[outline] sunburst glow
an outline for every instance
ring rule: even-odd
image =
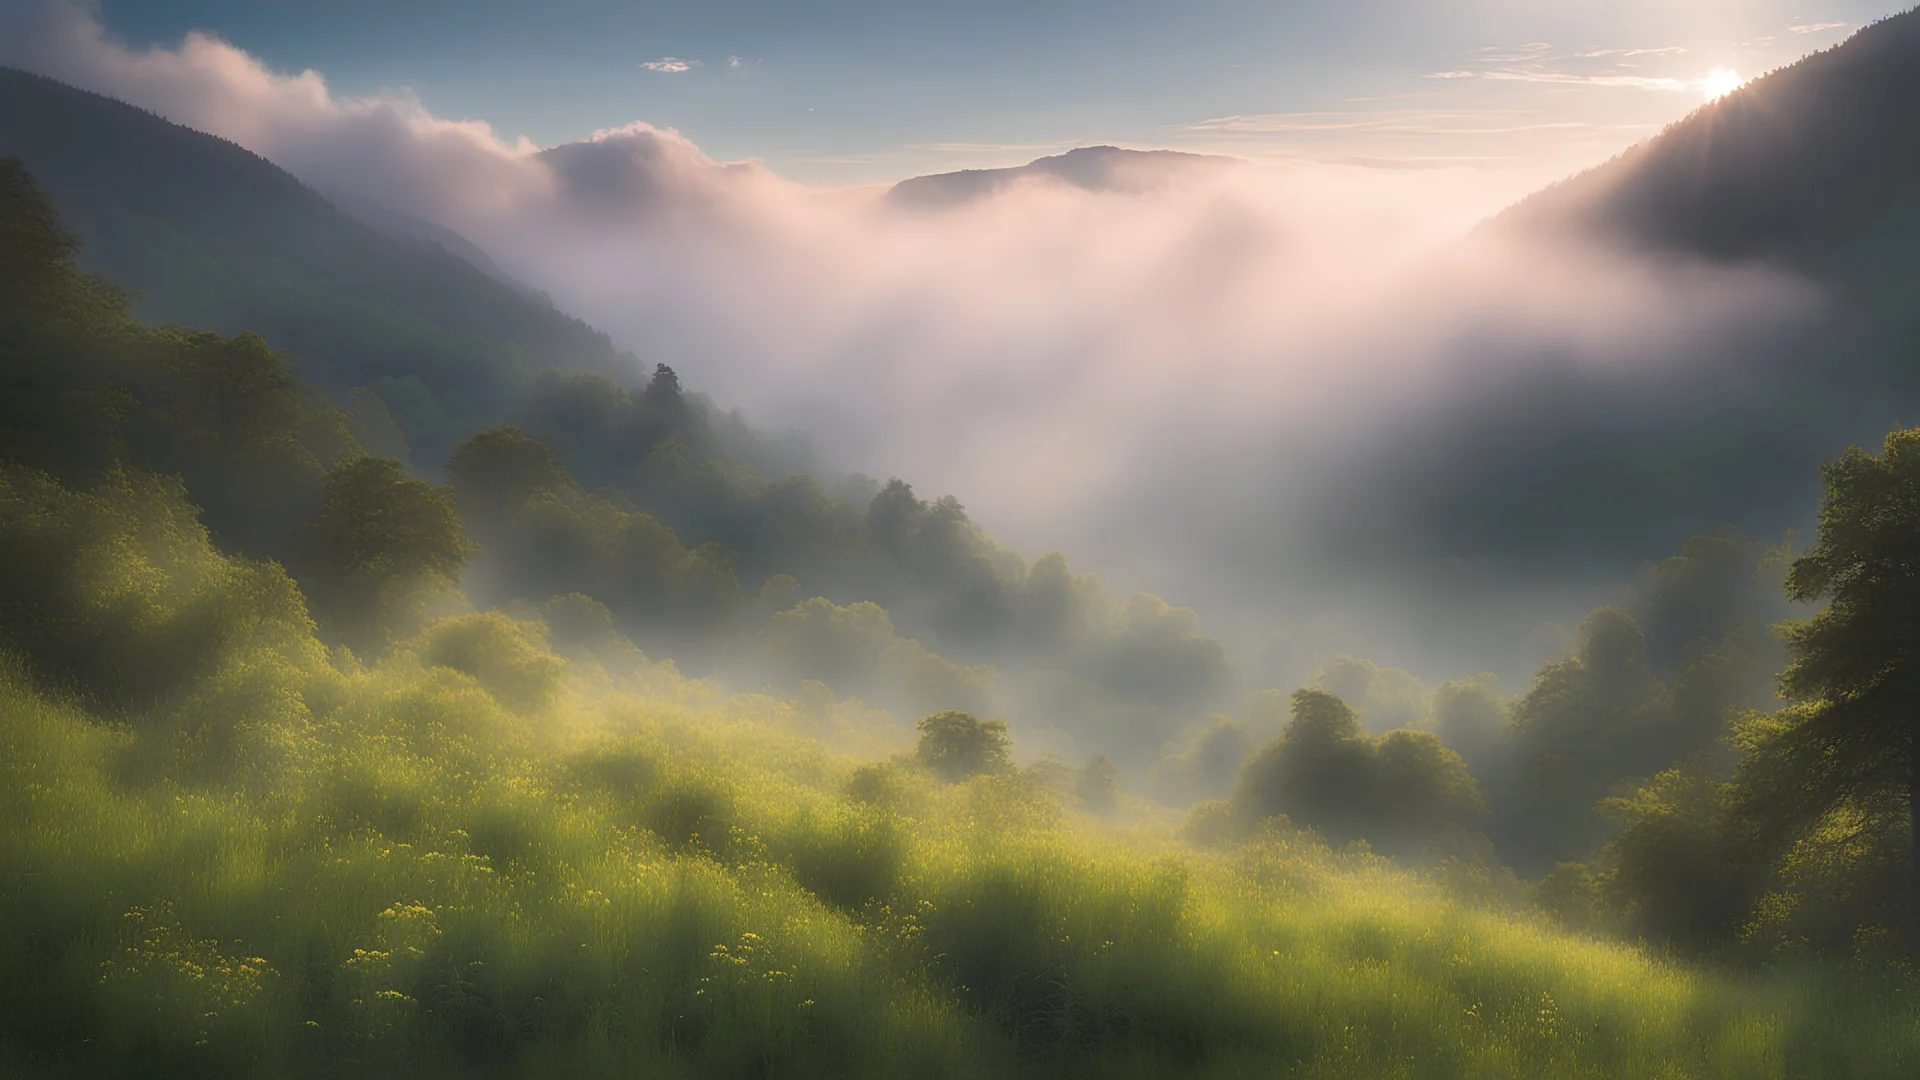
[[[1707,101],[1717,100],[1737,90],[1744,84],[1745,80],[1737,71],[1725,68],[1717,68],[1702,79],[1700,85]]]

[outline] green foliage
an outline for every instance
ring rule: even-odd
[[[928,650],[918,641],[897,635],[888,612],[873,603],[838,606],[823,598],[813,598],[771,617],[758,634],[757,642],[772,671],[788,680],[817,678],[840,692],[860,695],[908,714],[929,709],[955,709],[985,711],[993,707],[995,670],[984,665],[961,667]]]
[[[924,716],[916,725],[920,735],[915,752],[916,760],[945,780],[958,781],[970,777],[1004,772],[1011,767],[1010,744],[1006,722],[998,719],[981,720],[967,713],[955,709]]]
[[[76,271],[73,241],[17,162],[0,168],[0,819],[0,1070],[23,1075],[1306,1076],[1907,1076],[1920,1049],[1912,972],[1889,963],[1892,930],[1913,912],[1908,545],[1920,499],[1920,433],[1896,434],[1882,459],[1854,452],[1831,469],[1820,542],[1788,577],[1793,597],[1833,605],[1790,631],[1792,707],[1765,713],[1772,649],[1754,593],[1775,556],[1729,532],[1698,539],[1647,575],[1643,604],[1589,615],[1575,656],[1545,669],[1511,714],[1490,676],[1427,690],[1409,674],[1343,657],[1292,699],[1285,734],[1244,761],[1230,800],[1199,803],[1178,837],[1158,810],[1119,797],[1121,766],[1107,756],[1013,767],[1006,721],[977,719],[1000,690],[1070,733],[1158,746],[1231,684],[1225,651],[1190,612],[1143,594],[1121,601],[1055,554],[1031,565],[992,541],[951,498],[923,502],[897,480],[855,500],[801,476],[772,483],[727,455],[730,438],[663,365],[639,394],[594,377],[531,376],[524,358],[485,352],[472,387],[438,361],[366,360],[409,431],[468,432],[522,407],[531,433],[494,427],[454,450],[447,493],[362,450],[387,406],[332,410],[259,338],[140,327],[115,290]],[[647,658],[622,631],[637,622],[755,632],[736,613],[739,565],[766,581],[755,642],[788,690],[738,696]],[[1454,742],[1489,776],[1502,852],[1543,872],[1534,900],[1573,929],[1802,959],[1803,966],[1726,975],[1554,929],[1508,910],[1517,886],[1471,827],[1488,807]],[[1191,797],[1213,792],[1278,720],[1271,692],[1186,728],[1153,775]],[[423,621],[431,599],[461,611],[468,524],[491,551],[504,609]],[[908,754],[901,729],[821,680],[927,715]],[[1095,834],[1062,809],[1072,799],[1109,819]],[[1401,870],[1368,848],[1420,854],[1428,870]],[[0,135],[46,119],[7,114]]]
[[[1009,767],[1004,724],[950,713],[927,718],[921,762],[962,782],[944,784],[909,766],[834,759],[812,737],[804,710],[761,697],[722,697],[619,650],[607,611],[574,596],[543,607],[568,650],[639,665],[624,689],[591,690],[546,649],[546,626],[493,613],[437,621],[368,666],[322,650],[283,574],[215,551],[172,484],[130,480],[75,493],[43,473],[9,471],[8,544],[82,567],[0,613],[5,627],[126,623],[133,654],[181,637],[205,654],[189,684],[120,705],[117,723],[46,696],[22,670],[0,666],[0,920],[0,1061],[20,1075],[1201,1076],[1285,1070],[1326,1077],[1390,1075],[1417,1060],[1429,1075],[1903,1076],[1920,1042],[1899,972],[1714,975],[1461,902],[1449,887],[1271,825],[1190,849],[1141,818],[1139,839],[1101,840],[1075,830],[1042,776]],[[1338,699],[1303,691],[1287,739],[1323,754],[1359,742],[1398,791],[1453,799],[1433,736],[1402,731],[1374,744]],[[241,613],[249,632],[196,638],[178,617],[201,596]],[[1810,851],[1793,873],[1832,881]]]
[[[1229,793],[1242,762],[1257,747],[1251,726],[1244,721],[1215,713],[1202,719],[1186,735],[1184,745],[1170,744],[1151,768],[1150,777],[1152,792],[1158,799],[1171,805],[1191,803],[1197,799],[1224,796]]]
[[[1785,581],[1788,595],[1801,602],[1832,601],[1813,618],[1785,627],[1794,660],[1781,677],[1781,689],[1798,702],[1775,713],[1748,712],[1729,728],[1721,718],[1725,751],[1686,759],[1600,805],[1620,827],[1591,865],[1606,919],[1623,930],[1679,946],[1781,954],[1848,951],[1858,941],[1912,933],[1912,779],[1911,660],[1904,652],[1912,589],[1906,567],[1920,489],[1920,435],[1897,431],[1880,458],[1853,449],[1827,469],[1828,492],[1816,546],[1792,564]],[[1713,650],[1699,650],[1673,690],[1676,719],[1699,737],[1715,730],[1713,705],[1741,698],[1753,655],[1768,656],[1767,643],[1738,627]]]
[[[131,320],[119,291],[74,269],[75,241],[63,229],[49,202],[15,159],[0,159],[0,224],[16,247],[0,269],[0,408],[0,456],[82,486],[98,482],[120,467],[180,475],[216,540],[250,555],[288,560],[294,553],[300,524],[317,510],[327,467],[358,450],[342,415],[320,403],[297,374],[256,335],[243,333],[230,338],[172,327],[152,330]]]
[[[1380,734],[1401,728],[1417,726],[1427,719],[1431,693],[1409,672],[1395,668],[1383,667],[1368,659],[1339,655],[1332,658],[1314,677],[1313,686],[1353,705],[1368,733]]]
[[[49,681],[113,709],[176,697],[215,675],[233,648],[242,641],[297,650],[310,628],[302,597],[278,566],[219,558],[176,481],[120,475],[88,492],[75,492],[40,471],[0,464],[0,642]]]
[[[1246,761],[1236,785],[1235,797],[1249,817],[1260,818],[1284,814],[1306,824],[1325,825],[1344,835],[1359,827],[1372,800],[1375,749],[1361,728],[1357,714],[1341,700],[1323,691],[1301,689],[1292,696],[1293,719],[1285,733]]]
[[[1117,808],[1120,794],[1118,769],[1106,755],[1094,755],[1082,768],[1075,780],[1074,793],[1086,808],[1098,814],[1110,814]]]
[[[1768,758],[1785,759],[1801,778],[1796,785],[1771,788],[1768,796],[1794,800],[1799,814],[1819,813],[1848,796],[1870,796],[1878,789],[1920,791],[1920,710],[1920,575],[1914,573],[1912,551],[1920,524],[1920,429],[1889,434],[1881,458],[1852,449],[1824,470],[1828,492],[1822,505],[1817,545],[1792,564],[1785,584],[1790,597],[1805,602],[1828,600],[1828,607],[1787,631],[1794,660],[1781,677],[1783,692],[1807,705],[1768,745]],[[1916,835],[1920,837],[1920,815],[1915,816]]]
[[[367,227],[277,167],[230,143],[180,126],[120,103],[11,68],[0,72],[0,153],[18,156],[60,196],[62,213],[87,243],[87,264],[138,291],[141,316],[234,333],[248,329],[303,357],[314,380],[336,394],[367,386],[382,398],[416,449],[433,462],[468,433],[508,418],[516,396],[542,368],[630,371],[634,360],[614,349],[607,336],[432,243]]]
[[[850,911],[894,899],[901,884],[909,846],[896,813],[857,804],[823,811],[803,810],[774,841],[783,861],[792,868],[796,882],[823,901]]]
[[[454,449],[445,464],[464,515],[471,520],[491,522],[510,517],[532,499],[541,495],[569,493],[575,486],[559,456],[545,444],[527,437],[517,428],[509,425],[478,433]]]
[[[1233,797],[1237,816],[1252,821],[1281,815],[1340,839],[1363,837],[1381,847],[1404,847],[1433,836],[1449,825],[1473,825],[1486,813],[1485,797],[1459,757],[1429,732],[1401,728],[1376,740],[1367,737],[1354,710],[1338,698],[1322,690],[1300,689],[1292,697],[1293,719],[1282,736],[1252,756],[1242,768]]]
[[[344,461],[328,473],[321,509],[308,527],[301,568],[316,610],[347,642],[378,647],[415,630],[428,601],[455,589],[472,548],[449,494],[407,475],[393,459],[361,457]]]
[[[455,495],[483,548],[482,568],[490,586],[483,598],[502,601],[570,594],[592,594],[633,629],[694,630],[711,627],[731,613],[739,593],[734,553],[711,543],[687,549],[672,529],[645,512],[623,510],[609,500],[584,493],[553,450],[511,426],[479,433],[455,449],[447,464]]]
[[[1648,669],[1645,639],[1634,616],[1620,608],[1605,607],[1590,613],[1580,626],[1575,656],[1543,668],[1527,693],[1513,704],[1510,737],[1513,759],[1495,786],[1491,831],[1506,858],[1525,872],[1542,872],[1556,863],[1588,856],[1611,835],[1612,826],[1593,810],[1600,799],[1650,777],[1676,762],[1711,756],[1735,711],[1771,700],[1764,675],[1777,652],[1770,638],[1747,622],[1736,624],[1717,643],[1697,638],[1680,657],[1681,672],[1672,685],[1659,680]]]
[[[1505,738],[1508,721],[1507,705],[1496,676],[1485,672],[1470,679],[1444,681],[1435,689],[1430,709],[1433,730],[1444,744],[1458,753],[1477,777],[1488,778],[1496,774],[1504,762],[1507,750]]]
[[[1431,732],[1402,728],[1382,736],[1375,747],[1375,814],[1389,822],[1477,824],[1486,814],[1487,802],[1478,784],[1468,772],[1462,759]]]
[[[1679,553],[1649,568],[1644,577],[1640,622],[1645,626],[1649,656],[1655,669],[1673,673],[1683,667],[1689,647],[1712,646],[1743,625],[1773,622],[1788,615],[1782,603],[1780,572],[1784,568],[1783,551],[1748,539],[1732,526],[1724,526],[1712,533],[1688,538]]]
[[[840,692],[874,696],[906,716],[948,706],[987,712],[1015,705],[1118,752],[1149,753],[1191,717],[1217,704],[1233,682],[1224,648],[1200,630],[1196,614],[1145,594],[1120,600],[1055,554],[1030,565],[982,531],[953,498],[922,501],[901,481],[874,490],[779,472],[791,463],[733,421],[722,422],[665,367],[639,392],[577,367],[626,368],[550,310],[535,316],[461,269],[393,250],[269,167],[148,117],[20,75],[0,85],[153,149],[158,191],[123,191],[125,174],[85,160],[22,115],[0,125],[0,147],[17,135],[52,174],[100,262],[133,280],[165,312],[229,328],[241,307],[277,342],[295,348],[313,379],[353,407],[350,416],[328,406],[260,337],[140,328],[116,293],[73,270],[74,241],[17,166],[7,175],[23,259],[11,265],[13,296],[40,298],[15,313],[25,336],[0,370],[0,454],[87,483],[119,464],[181,475],[218,543],[285,564],[300,577],[329,636],[367,651],[410,634],[436,586],[426,574],[387,575],[340,563],[341,506],[322,506],[367,448],[428,464],[464,435],[511,418],[519,427],[488,427],[455,446],[445,465],[467,528],[483,548],[471,592],[480,604],[541,603],[551,595],[590,594],[646,645],[708,660],[809,596],[846,610],[882,604],[902,643],[864,673],[791,667],[785,623],[765,635],[783,680],[823,679]],[[154,241],[136,222],[167,221],[189,248],[221,236],[211,281],[172,271],[162,279],[120,245]],[[369,297],[361,280],[301,276],[318,257],[379,263],[367,283],[410,265],[410,280]],[[235,236],[186,178],[220,178],[235,212],[259,217],[259,226]],[[741,603],[741,581],[791,580],[756,611]],[[278,270],[233,282],[225,257],[242,264],[271,252]],[[101,190],[120,192],[132,217],[100,216]],[[1003,706],[988,684],[998,664],[1016,673]],[[443,283],[431,298],[420,295],[415,279]],[[171,250],[171,265],[207,263]]]
[[[518,709],[537,710],[553,703],[565,682],[566,663],[548,650],[545,624],[516,621],[497,611],[438,619],[424,628],[422,658],[428,664],[457,670],[472,677],[504,703]]]
[[[1815,547],[1793,562],[1786,579],[1787,594],[1799,602],[1830,601],[1817,615],[1785,628],[1793,660],[1781,677],[1781,690],[1797,704],[1772,715],[1751,716],[1738,728],[1739,766],[1728,783],[1676,771],[1617,807],[1631,823],[1608,852],[1626,914],[1655,934],[1690,943],[1739,943],[1776,950],[1845,948],[1860,932],[1893,931],[1911,937],[1920,908],[1914,901],[1916,756],[1913,700],[1920,685],[1920,663],[1911,652],[1920,594],[1908,564],[1920,508],[1920,431],[1889,434],[1882,457],[1852,449],[1824,470],[1828,488]]]

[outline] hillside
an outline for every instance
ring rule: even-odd
[[[0,155],[17,152],[79,237],[80,265],[136,291],[133,315],[227,332],[254,331],[342,408],[359,443],[436,480],[451,459],[485,470],[531,464],[543,479],[470,513],[481,553],[474,592],[483,603],[541,603],[556,593],[583,592],[606,606],[626,634],[701,673],[727,671],[744,683],[813,681],[910,711],[960,705],[1043,718],[1065,749],[1077,738],[1144,767],[1187,719],[1230,700],[1236,688],[1223,645],[1199,630],[1195,614],[1151,596],[1118,597],[1055,554],[1030,563],[973,525],[954,498],[921,499],[905,484],[813,477],[796,471],[805,458],[762,438],[737,416],[722,416],[664,366],[639,387],[634,358],[613,352],[605,337],[469,261],[477,255],[441,232],[374,214],[404,236],[374,231],[252,153],[121,104],[18,72],[2,72]],[[295,558],[283,534],[291,509],[256,532],[216,514],[216,538],[253,557]],[[319,473],[310,471],[287,489],[286,502],[305,508],[319,495]],[[406,440],[383,438],[389,411]]]
[[[1877,22],[1841,44],[1757,79],[1675,124],[1658,137],[1599,167],[1547,190],[1509,210],[1503,224],[1526,229],[1575,230],[1635,245],[1688,252],[1719,260],[1770,260],[1828,276],[1863,270],[1894,272],[1910,287],[1920,274],[1920,144],[1920,11],[1912,11]]]
[[[638,375],[638,362],[597,331],[436,244],[396,236],[368,227],[277,167],[232,143],[173,124],[131,106],[17,70],[0,69],[0,155],[18,156],[54,196],[63,216],[84,240],[84,266],[135,291],[137,315],[225,332],[254,329],[297,357],[314,380],[334,395],[368,386],[386,403],[421,461],[435,466],[461,437],[507,418],[516,395],[544,368]]]
[[[1766,312],[1718,337],[1701,336],[1630,364],[1631,376],[1551,362],[1510,364],[1511,376],[1463,386],[1455,404],[1435,411],[1386,444],[1361,483],[1379,493],[1368,510],[1330,529],[1330,547],[1351,553],[1370,546],[1381,558],[1467,559],[1547,566],[1573,559],[1616,574],[1686,535],[1729,521],[1766,536],[1811,527],[1812,465],[1920,414],[1920,146],[1920,13],[1912,11],[1866,27],[1841,44],[1745,85],[1608,163],[1543,191],[1486,224],[1486,235],[1518,235],[1545,246],[1595,242],[1668,267],[1679,259],[1792,276],[1818,298],[1818,311],[1787,327],[1765,324]]]
[[[1669,798],[1684,776],[1635,794],[1638,843],[1527,890],[1464,828],[1484,806],[1462,759],[1429,730],[1363,733],[1357,712],[1327,690],[1294,693],[1291,721],[1241,768],[1232,796],[1178,816],[1124,795],[1109,761],[1013,763],[1004,722],[943,710],[913,726],[815,685],[735,695],[635,649],[600,603],[576,594],[476,611],[462,590],[487,515],[531,517],[528,549],[571,571],[580,553],[628,559],[629,581],[684,561],[667,531],[578,491],[542,445],[505,428],[464,443],[439,490],[358,447],[343,423],[259,337],[140,325],[111,286],[76,272],[72,238],[18,161],[0,165],[0,626],[0,1058],[0,1072],[21,1077],[1043,1077],[1694,1077],[1895,1080],[1920,1056],[1911,974],[1886,946],[1901,819],[1883,799],[1838,808],[1839,842],[1816,830],[1785,857]],[[1580,654],[1551,666],[1513,710],[1513,744],[1535,755],[1514,806],[1541,859],[1581,836],[1555,833],[1627,758],[1716,735],[1720,686],[1746,666],[1731,635],[1670,690],[1645,669],[1641,632],[1625,612],[1604,608],[1584,626]],[[1756,547],[1720,536],[1675,559],[1647,619],[1656,652],[1670,646],[1661,611],[1709,636],[1738,611]],[[1626,930],[1693,950],[1722,943],[1795,963],[1716,968],[1555,925],[1598,926],[1616,893]],[[955,509],[891,492],[894,539],[957,540]],[[1436,706],[1441,732],[1500,736],[1502,703],[1480,686]],[[284,526],[252,539],[272,562],[227,550],[233,527]],[[808,648],[805,604],[778,638]],[[1643,896],[1646,873],[1693,887]]]
[[[1163,150],[1139,151],[1110,146],[1079,147],[1060,155],[1040,158],[1022,166],[994,169],[967,170],[915,177],[896,183],[885,196],[886,202],[897,207],[922,210],[948,208],[979,199],[1020,181],[1041,178],[1057,180],[1087,191],[1147,192],[1187,176],[1206,174],[1236,164],[1233,158]]]

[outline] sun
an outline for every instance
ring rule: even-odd
[[[1716,68],[1699,82],[1706,100],[1713,101],[1723,97],[1740,88],[1745,81],[1738,72],[1725,68]]]

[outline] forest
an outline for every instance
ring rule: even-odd
[[[1478,237],[1579,236],[1656,259],[1787,270],[1823,287],[1829,304],[1792,330],[1649,373],[1518,367],[1366,435],[1370,454],[1341,464],[1353,511],[1294,531],[1353,559],[1301,565],[1368,597],[1459,571],[1444,632],[1468,640],[1543,576],[1601,576],[1557,624],[1512,607],[1523,650],[1456,671],[1389,646],[1437,624],[1409,599],[1374,616],[1380,651],[1317,649],[1325,625],[1279,605],[1260,616],[1281,644],[1257,656],[1221,617],[998,539],[954,494],[840,469],[807,441],[720,407],[670,345],[629,351],[449,229],[301,179],[239,145],[36,73],[0,66],[0,923],[0,1075],[27,1077],[1259,1077],[1435,1080],[1908,1078],[1920,1074],[1920,390],[1916,390],[1920,13],[1908,12],[1700,109],[1659,136],[1482,224]],[[1186,167],[1226,176],[1232,158],[1104,147],[902,182],[878,200],[919,227],[1032,181],[1159,190]],[[1175,522],[1200,546],[1218,521]]]
[[[330,394],[263,336],[142,323],[127,290],[75,266],[80,243],[21,161],[0,163],[0,860],[6,936],[0,1059],[17,1075],[1357,1076],[1908,1076],[1920,1059],[1911,700],[1920,684],[1911,547],[1920,530],[1920,430],[1827,463],[1817,534],[1801,546],[1722,531],[1694,538],[1592,612],[1518,693],[1481,674],[1434,685],[1359,657],[1332,657],[1305,687],[1245,689],[1196,615],[1145,593],[1122,599],[1055,553],[1030,563],[983,532],[953,498],[922,499],[905,482],[767,474],[731,449],[749,438],[659,365],[644,386],[564,368],[533,372],[427,470],[376,394]],[[1090,756],[1016,755],[1007,717],[1041,715]]]

